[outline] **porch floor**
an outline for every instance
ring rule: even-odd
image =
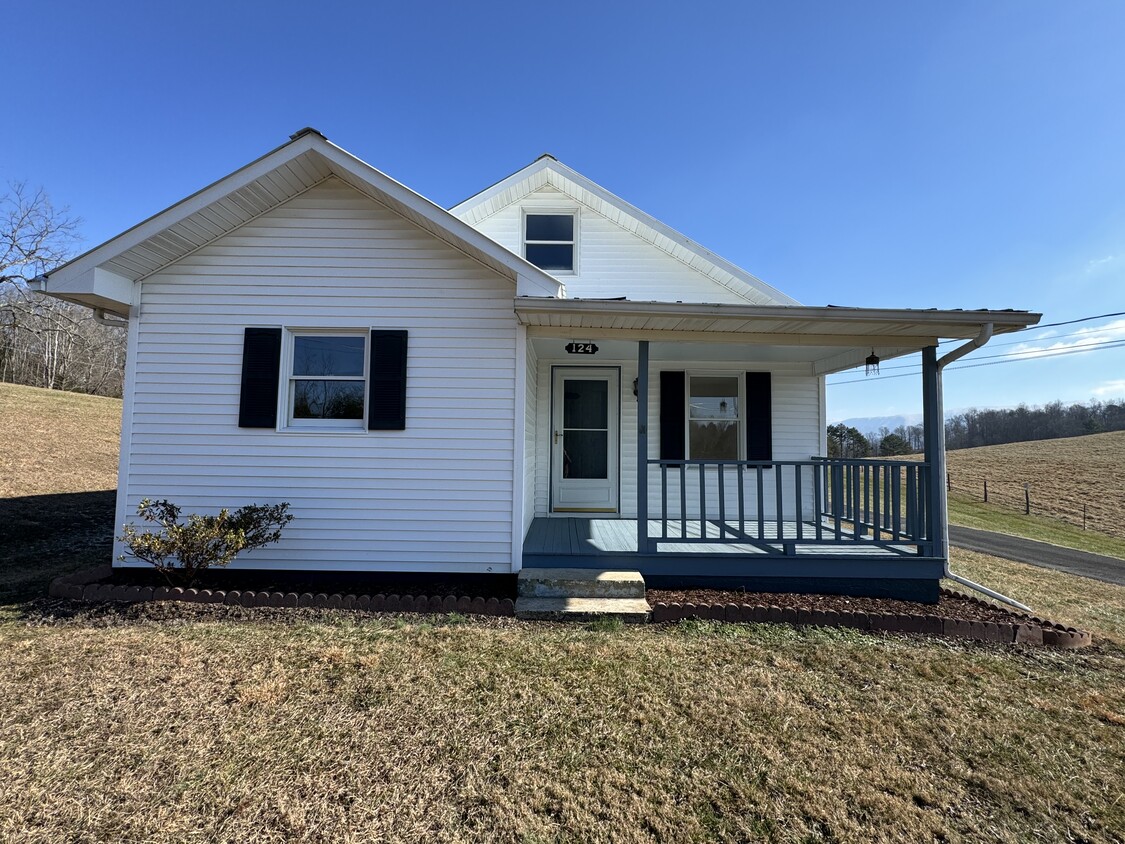
[[[707,520],[707,536],[715,536],[715,542],[676,542],[682,524],[678,520],[669,524],[670,540],[658,540],[657,555],[714,554],[748,555],[765,558],[785,555],[783,544],[793,543],[791,556],[855,556],[900,559],[905,555],[917,560],[917,548],[912,545],[877,546],[868,541],[854,540],[849,532],[836,533],[833,523],[826,521],[821,526],[823,538],[836,544],[801,542],[797,536],[797,522],[782,521],[782,540],[777,539],[777,521],[763,523],[765,539],[757,540],[756,531],[743,542],[732,540],[738,532],[738,522],[726,522],[727,541],[719,541],[719,520]],[[637,519],[582,518],[562,517],[555,518],[537,517],[533,521],[524,543],[524,557],[540,555],[550,556],[599,557],[637,554]],[[700,520],[688,520],[687,537],[697,539],[701,536]],[[659,537],[661,532],[660,520],[649,520],[649,537]],[[806,520],[801,526],[804,537],[815,536],[816,524]]]

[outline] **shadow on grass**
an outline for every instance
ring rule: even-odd
[[[0,499],[0,604],[45,596],[51,579],[90,566],[109,563],[112,553],[116,490],[92,491]]]

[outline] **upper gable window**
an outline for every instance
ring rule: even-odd
[[[525,215],[524,257],[531,263],[547,272],[575,272],[575,214],[531,214]]]

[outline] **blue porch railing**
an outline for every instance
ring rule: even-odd
[[[901,460],[815,458],[808,460],[758,462],[731,460],[648,460],[649,466],[659,469],[660,510],[658,534],[649,533],[649,543],[747,543],[771,552],[795,553],[795,545],[882,547],[900,551],[911,545],[916,553],[929,556],[934,545],[930,535],[929,466],[922,462]]]

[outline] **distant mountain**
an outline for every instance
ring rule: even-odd
[[[849,427],[853,427],[865,435],[879,432],[884,426],[892,431],[901,426],[907,426],[921,424],[922,420],[922,413],[900,415],[872,417],[861,417],[845,419],[838,423]]]

